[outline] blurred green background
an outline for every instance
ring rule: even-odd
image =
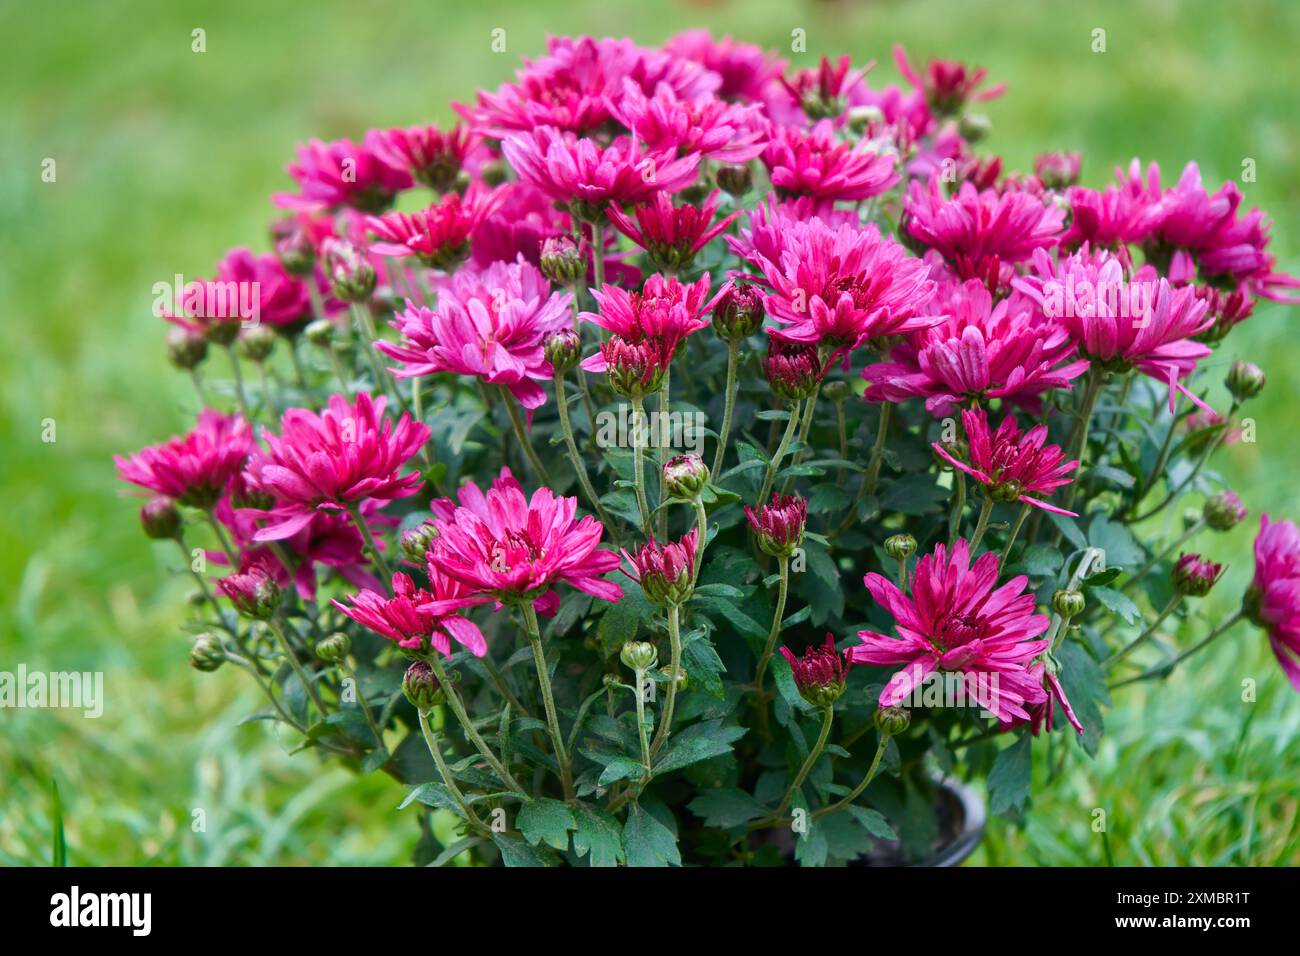
[[[190,384],[164,362],[162,323],[151,315],[154,282],[205,275],[230,245],[265,247],[270,193],[287,187],[283,166],[306,137],[358,136],[368,127],[452,119],[448,104],[507,79],[520,56],[540,53],[548,33],[626,34],[649,44],[694,25],[773,47],[803,67],[825,54],[880,61],[872,82],[898,81],[889,50],[900,41],[914,57],[947,56],[985,65],[1011,92],[987,107],[995,128],[987,147],[1023,170],[1039,150],[1082,149],[1086,184],[1098,186],[1133,155],[1160,162],[1168,181],[1195,158],[1212,189],[1254,158],[1259,180],[1241,188],[1275,218],[1273,249],[1290,272],[1300,272],[1300,133],[1294,112],[1300,81],[1300,4],[919,2],[791,3],[427,2],[114,2],[0,4],[0,356],[0,501],[0,670],[103,670],[109,704],[98,721],[67,711],[0,711],[0,864],[49,861],[52,778],[62,788],[71,863],[381,864],[406,862],[418,836],[412,820],[394,810],[403,794],[386,776],[357,779],[306,756],[289,757],[260,725],[236,726],[256,701],[232,668],[204,676],[186,666],[188,639],[180,629],[187,587],[174,552],[146,541],[109,458],[183,430],[196,410]],[[1106,811],[1109,849],[1117,864],[1300,863],[1300,698],[1286,685],[1260,634],[1242,626],[1166,686],[1126,691],[1108,716],[1108,734],[1095,764],[1075,750],[1050,784],[1040,741],[1035,801],[1025,826],[995,820],[975,864],[1098,864],[1106,860],[1093,809]],[[1300,518],[1300,456],[1292,428],[1300,390],[1295,314],[1267,304],[1212,358],[1211,380],[1236,356],[1257,360],[1271,374],[1267,392],[1247,408],[1258,421],[1258,443],[1234,445],[1217,460],[1253,511],[1249,526],[1200,545],[1232,568],[1201,612],[1213,622],[1234,606],[1251,572],[1249,545],[1259,510]],[[789,53],[794,28],[806,30],[807,53]],[[493,29],[505,29],[508,53],[490,52]],[[206,30],[206,53],[191,52],[193,29]],[[1244,679],[1258,681],[1257,701],[1241,701]],[[41,181],[44,159],[57,161],[57,182]],[[1106,30],[1106,53],[1091,52],[1094,29]],[[191,815],[205,809],[207,832],[191,832]],[[41,440],[45,420],[55,421],[56,441]]]

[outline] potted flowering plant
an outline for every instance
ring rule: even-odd
[[[301,147],[266,254],[239,248],[164,303],[170,362],[192,376],[202,408],[190,433],[116,461],[122,478],[154,495],[140,512],[146,534],[179,547],[197,584],[190,663],[246,670],[283,742],[407,786],[403,812],[420,827],[415,862],[602,865],[959,862],[977,842],[985,808],[1016,813],[1029,795],[1033,737],[1056,733],[1091,756],[1113,691],[1162,679],[1243,620],[1261,627],[1292,683],[1300,688],[1300,530],[1262,515],[1253,585],[1228,619],[1204,620],[1196,606],[1222,573],[1213,536],[1247,518],[1247,508],[1207,466],[1265,380],[1255,365],[1231,365],[1228,410],[1208,406],[1200,367],[1260,297],[1296,302],[1300,281],[1276,271],[1262,212],[1243,212],[1235,183],[1208,193],[1193,163],[1172,187],[1137,163],[1100,191],[1079,185],[1078,155],[1044,154],[1026,175],[975,149],[988,127],[971,105],[1003,93],[979,71],[940,61],[917,70],[896,50],[908,88],[873,87],[848,58],[801,70],[754,46],[693,31],[652,50],[621,39],[559,38],[495,92],[480,91],[450,131],[423,125]],[[1146,519],[1193,500],[1201,509],[1172,542],[1148,536]]]

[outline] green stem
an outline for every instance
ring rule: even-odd
[[[712,471],[715,480],[721,473],[733,418],[737,386],[737,371],[740,341],[735,339],[728,340],[728,359],[724,400],[724,414],[718,436]]]
[[[828,739],[833,721],[834,709],[832,703],[823,707],[823,722],[819,736],[814,746],[808,755],[786,793],[780,805],[772,816],[775,820],[782,818],[786,810],[824,749]]]
[[[964,473],[954,468],[954,493],[953,503],[949,518],[949,533],[948,544],[950,552],[955,545],[956,540],[959,535],[966,499],[966,486]]]
[[[434,672],[444,693],[448,704],[461,725],[466,736],[501,780],[513,791],[527,799],[531,799],[526,791],[496,756],[475,728],[455,687],[442,664],[440,657],[436,652],[429,656],[428,661]]]
[[[1095,405],[1104,385],[1105,373],[1094,367],[1089,370],[1087,386],[1082,400],[1078,419],[1071,434],[1069,444],[1071,450],[1067,453],[1066,458],[1076,458],[1080,461],[1079,472],[1081,474],[1085,463],[1087,444],[1091,419]],[[1062,506],[1066,511],[1070,509],[1078,489],[1079,481],[1075,480],[1068,485]],[[1058,531],[1057,541],[1061,537]]]
[[[1206,521],[1202,518],[1190,527],[1179,537],[1141,566],[1125,584],[1121,590],[1126,590],[1141,580],[1159,563],[1165,559],[1175,550],[1179,548],[1207,526]]]
[[[504,386],[499,386],[503,394],[504,403],[511,421],[516,436],[540,484],[551,486],[552,482],[548,473],[538,456],[530,441],[518,406],[514,398]]]
[[[760,504],[764,503],[768,498],[788,446],[798,428],[800,417],[799,413],[800,403],[796,399],[790,406],[788,423],[785,429],[780,442],[766,470],[764,481],[758,500]]]
[[[245,420],[252,422],[253,418],[250,414],[245,393],[240,363],[232,344],[226,344],[225,349],[228,354],[234,378],[235,394],[240,411]]]
[[[1155,619],[1138,637],[1101,663],[1102,669],[1109,669],[1135,649],[1147,641],[1164,621],[1182,601],[1184,596],[1177,592]]]
[[[634,672],[636,682],[635,687],[636,713],[640,747],[643,769],[642,785],[649,781],[652,774],[651,754],[645,716],[645,698],[646,670],[637,668]]]
[[[322,720],[326,715],[326,709],[313,682],[309,678],[285,632],[281,623],[276,617],[272,617],[266,622],[280,643],[283,652],[293,670],[302,684],[304,689],[318,709]]]
[[[679,607],[675,604],[668,604],[668,630],[671,648],[670,675],[664,706],[650,753],[652,758],[657,754],[670,735],[674,715],[676,694],[680,682],[682,645],[680,636],[679,617]]]
[[[488,828],[466,801],[440,751],[436,735],[429,724],[427,712],[420,709],[418,716],[420,727],[427,747],[447,788],[464,816],[472,826],[486,833],[490,832]]]
[[[670,421],[670,369],[665,369],[662,385],[658,397],[659,422],[655,437],[655,446],[659,451],[658,459],[661,463],[664,458],[664,435]],[[658,534],[661,541],[666,539],[668,511],[662,506],[665,500],[663,471],[661,465],[655,469],[658,477],[658,501],[660,505],[658,517]]]
[[[591,483],[585,464],[578,451],[568,411],[564,374],[556,374],[555,379],[556,401],[562,430],[567,450],[581,489],[602,523],[614,539],[616,547],[621,547],[617,528],[606,513]]]
[[[519,603],[525,621],[528,639],[532,649],[539,685],[542,695],[547,723],[559,769],[565,800],[573,800],[574,792],[570,762],[560,728],[548,668],[542,644],[536,614],[531,601],[524,600]]]
[[[822,383],[818,382],[806,400],[803,415],[798,434],[798,440],[800,447],[792,460],[792,464],[798,464],[806,455],[808,450],[807,439],[811,426],[820,389]],[[788,495],[793,488],[795,476],[788,476],[782,490],[782,495]]]
[[[643,464],[644,449],[642,441],[642,425],[645,419],[644,400],[640,397],[636,397],[632,399],[633,409],[632,432],[634,475],[634,487],[641,518],[642,532],[648,539],[650,535],[650,510],[647,502],[644,483]]]
[[[754,685],[757,692],[762,693],[763,678],[781,631],[785,606],[788,594],[789,574],[789,558],[781,555],[778,559],[780,580],[777,601],[768,638],[756,669]]]
[[[368,524],[362,516],[358,505],[354,504],[349,507],[348,512],[354,525],[362,536],[365,545],[382,577],[386,593],[391,588],[392,580],[392,574],[376,543]]]
[[[1031,505],[1022,502],[1021,508],[1012,527],[999,560],[999,567],[1005,568],[1011,552],[1012,547],[1028,515]]]
[[[357,702],[375,739],[377,747],[383,750],[384,744],[382,733],[375,720],[372,712],[362,692],[359,679],[354,669],[345,660],[339,660],[338,667],[352,681],[356,694]]]
[[[872,495],[876,492],[893,406],[889,403],[883,403],[880,407],[880,413],[876,437],[871,450],[867,472],[864,478],[865,495]]]
[[[814,819],[837,811],[851,804],[867,787],[875,777],[890,739],[890,735],[882,733],[873,759],[862,781],[848,794],[836,802],[814,812],[813,817]]]
[[[696,518],[697,538],[697,545],[691,583],[692,589],[696,586],[706,544],[708,527],[707,522],[707,513],[701,500],[697,497],[693,503]]]
[[[983,499],[975,530],[969,545],[969,552],[973,557],[986,531],[993,504],[992,498],[986,495]]]
[[[1228,630],[1244,617],[1244,609],[1238,609],[1235,613],[1216,628],[1206,637],[1168,662],[1157,666],[1137,675],[1117,682],[1108,687],[1112,690],[1133,683],[1147,680],[1167,674],[1184,661],[1201,650]]]

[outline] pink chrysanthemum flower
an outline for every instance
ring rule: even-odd
[[[279,436],[268,431],[263,435],[270,452],[255,451],[250,457],[244,475],[251,489],[272,494],[276,504],[262,515],[270,522],[255,534],[255,541],[276,541],[292,536],[306,526],[319,511],[349,511],[369,500],[387,501],[415,494],[422,480],[418,472],[401,475],[401,469],[430,436],[429,428],[403,415],[396,425],[383,416],[386,399],[360,393],[352,404],[343,395],[331,395],[327,409],[321,414],[295,407],[283,413]]]
[[[315,281],[322,294],[327,287],[315,270],[309,278],[299,278],[289,274],[275,255],[270,254],[258,255],[245,248],[237,248],[230,251],[218,264],[215,282],[247,289],[252,315],[241,317],[285,329],[302,328],[314,315],[307,281]]]
[[[1290,521],[1271,521],[1266,513],[1261,518],[1261,527],[1254,544],[1255,574],[1244,603],[1249,618],[1267,633],[1271,647],[1284,672],[1296,690],[1300,692],[1300,529]]]
[[[968,449],[962,461],[939,442],[931,443],[934,451],[955,468],[972,477],[986,488],[993,501],[1002,502],[1017,501],[1059,514],[1077,516],[1073,513],[1048,504],[1040,496],[1047,496],[1072,480],[1067,475],[1079,465],[1078,461],[1066,461],[1060,446],[1046,444],[1047,427],[1039,424],[1022,434],[1013,416],[1007,415],[995,431],[990,431],[986,411],[981,407],[961,411],[961,416]]]
[[[932,304],[932,311],[945,313],[941,323],[911,334],[891,351],[888,361],[868,365],[861,374],[870,384],[865,396],[870,402],[899,402],[911,397],[924,397],[927,410],[937,417],[947,417],[960,404],[1002,399],[1036,410],[1043,392],[1066,387],[1089,367],[1086,360],[1069,361],[1075,347],[1065,330],[1032,307],[1032,301],[1017,292],[997,302],[979,280],[969,280]]]
[[[836,650],[834,635],[827,632],[822,645],[809,645],[801,656],[797,656],[785,645],[778,649],[790,666],[796,687],[802,697],[814,706],[830,706],[843,693],[852,661]]]
[[[1030,719],[1026,706],[1042,703],[1047,695],[1028,667],[1030,662],[1047,648],[1047,640],[1034,640],[1050,626],[1049,617],[1035,613],[1035,596],[1024,592],[1029,580],[1022,574],[997,587],[998,559],[993,553],[985,553],[971,566],[968,543],[960,538],[950,552],[943,543],[917,562],[910,599],[891,581],[876,572],[865,575],[864,583],[874,599],[895,618],[897,638],[865,630],[858,632],[862,644],[848,649],[848,657],[856,663],[877,666],[907,665],[890,679],[879,698],[879,706],[898,706],[935,670],[965,674],[967,691],[982,708],[1004,722]]]
[[[504,198],[500,191],[483,189],[477,182],[463,195],[452,192],[422,211],[414,213],[391,212],[381,217],[369,217],[366,221],[367,228],[381,240],[371,244],[371,250],[376,253],[400,257],[415,255],[426,266],[447,271],[460,264],[471,254],[471,235],[483,219],[492,213]]]
[[[239,474],[255,444],[250,425],[237,415],[227,416],[210,408],[199,413],[195,428],[190,433],[144,449],[129,457],[114,456],[114,462],[121,479],[189,506],[206,509],[214,507],[233,478]]]
[[[932,298],[935,288],[924,262],[908,255],[898,243],[882,236],[873,224],[860,228],[848,223],[835,227],[816,217],[804,222],[783,219],[784,229],[778,238],[779,259],[755,250],[750,261],[758,267],[770,291],[765,297],[765,309],[780,325],[771,334],[788,341],[826,344],[840,351],[855,348],[871,339],[909,332],[938,322],[939,316],[920,315]],[[740,253],[742,242],[732,242],[733,249]]]
[[[610,118],[611,102],[619,97],[625,77],[632,80],[647,95],[664,83],[680,98],[692,100],[710,95],[722,82],[719,76],[682,57],[639,47],[629,39],[555,37],[548,41],[549,54],[536,60],[527,60],[516,74],[517,82],[504,84],[494,92],[479,91],[475,107],[456,105],[456,110],[482,132],[497,138],[543,126],[579,133],[594,132]]]
[[[709,325],[708,314],[719,297],[727,289],[725,285],[713,298],[709,297],[711,280],[707,273],[694,283],[683,283],[676,277],[656,273],[648,278],[640,292],[630,292],[608,283],[601,289],[592,291],[600,312],[582,312],[579,318],[597,325],[630,344],[650,340],[658,344],[669,362],[681,341]],[[596,353],[582,362],[584,370],[595,372],[606,371],[606,363],[602,353]]]
[[[430,566],[469,587],[480,596],[434,603],[431,609],[440,610],[495,600],[502,601],[535,600],[561,582],[612,603],[622,598],[622,589],[603,576],[619,566],[618,554],[598,548],[604,529],[600,522],[590,515],[576,520],[576,497],[556,497],[550,488],[540,487],[529,500],[508,468],[504,468],[486,495],[471,481],[459,490],[460,507],[444,501],[435,511],[439,533],[429,554]]]
[[[347,139],[329,143],[313,140],[299,149],[298,160],[287,167],[290,175],[299,183],[299,194],[277,194],[273,197],[276,204],[285,208],[314,211],[345,206],[369,213],[381,212],[391,206],[397,194],[413,185],[412,177],[403,166],[390,160],[378,144],[379,131],[371,131],[360,145]]]
[[[706,29],[687,30],[670,38],[662,46],[667,54],[695,62],[720,78],[721,82],[715,92],[719,98],[729,101],[750,102],[760,100],[771,84],[779,78],[785,66],[784,62],[757,45],[737,41],[729,35],[715,41]]]
[[[407,169],[416,181],[439,192],[444,192],[452,187],[468,156],[479,144],[480,138],[463,126],[458,125],[444,132],[434,124],[404,128],[396,128],[378,133],[373,142],[373,149],[391,165]]]
[[[661,85],[648,97],[632,80],[624,80],[622,96],[613,105],[615,117],[649,149],[671,151],[679,155],[691,153],[726,163],[743,163],[761,154],[767,138],[766,125],[758,106],[731,104],[716,98],[690,100],[679,97],[667,85]]]
[[[743,508],[746,518],[764,551],[775,556],[791,556],[803,542],[807,519],[807,500],[797,496],[784,496],[774,492],[770,503],[753,507],[746,504]]]
[[[523,181],[532,183],[556,201],[566,205],[574,215],[587,221],[597,221],[611,202],[625,205],[647,200],[658,191],[675,192],[690,184],[695,179],[700,158],[697,153],[678,158],[672,150],[643,150],[635,140],[622,136],[604,148],[591,139],[580,138],[552,127],[542,127],[529,133],[515,133],[503,141],[502,152]]]
[[[1000,194],[994,190],[979,191],[969,183],[963,183],[954,197],[946,198],[939,177],[932,177],[927,185],[915,180],[911,183],[904,203],[906,230],[913,239],[940,254],[962,279],[979,278],[986,281],[992,268],[1002,267],[1001,285],[1010,280],[1008,266],[1028,259],[1036,250],[1054,245],[1062,229],[1064,210],[1026,193],[1015,191]]]
[[[651,537],[646,544],[630,553],[624,549],[621,553],[633,570],[623,572],[640,584],[647,598],[654,603],[681,604],[690,597],[698,546],[698,529],[694,528],[675,542],[661,544]]]
[[[544,354],[543,343],[548,333],[572,326],[568,311],[572,292],[552,292],[550,284],[538,269],[521,258],[513,263],[495,262],[481,270],[462,268],[440,287],[435,310],[409,302],[392,324],[402,335],[401,343],[376,342],[376,349],[404,366],[394,370],[399,377],[406,378],[445,372],[476,376],[491,384],[504,385],[525,408],[534,409],[545,403],[545,391],[536,383],[552,378],[552,369]]]
[[[552,200],[538,188],[528,183],[512,182],[497,188],[497,194],[500,198],[493,211],[487,214],[474,230],[471,241],[473,263],[482,268],[495,261],[514,262],[521,255],[533,265],[539,265],[542,244],[548,239],[573,234],[570,216],[556,208]]]
[[[782,76],[780,80],[781,85],[793,101],[809,119],[814,121],[838,117],[848,106],[850,93],[861,83],[866,74],[874,65],[874,61],[863,69],[853,69],[851,56],[845,54],[834,64],[824,55],[816,68],[796,71],[790,78]]]
[[[1209,356],[1211,348],[1193,339],[1208,329],[1215,320],[1207,311],[1207,303],[1190,287],[1175,289],[1150,266],[1145,266],[1128,281],[1119,258],[1104,252],[1093,254],[1086,249],[1056,262],[1042,249],[1034,254],[1032,275],[1014,281],[1015,287],[1035,300],[1047,316],[1062,324],[1077,345],[1080,356],[1106,368],[1129,366],[1169,386],[1170,408],[1174,407],[1177,392],[1181,392],[1202,408],[1208,407],[1179,381],[1192,373],[1199,359]]]
[[[782,196],[808,196],[819,200],[858,201],[882,194],[898,183],[900,178],[893,157],[873,152],[860,146],[836,140],[830,120],[821,120],[808,131],[787,127],[776,129],[761,156],[775,190]]]
[[[611,224],[648,253],[653,263],[659,268],[675,270],[689,268],[697,252],[725,230],[740,214],[739,209],[714,222],[722,194],[715,189],[700,206],[686,205],[675,207],[666,193],[658,193],[649,202],[635,206],[632,213],[636,221],[612,204],[607,211]]]
[[[364,589],[350,598],[351,606],[337,600],[330,602],[343,614],[405,649],[424,654],[431,648],[444,656],[450,656],[452,639],[478,657],[484,657],[488,649],[483,634],[476,624],[452,610],[429,610],[468,596],[468,589],[459,582],[433,570],[430,574],[430,589],[417,588],[409,576],[401,572],[395,572],[392,579],[393,597],[389,598],[373,590]]]
[[[987,75],[987,70],[982,68],[970,70],[960,62],[944,60],[932,60],[927,63],[924,77],[920,76],[908,60],[903,47],[897,44],[893,51],[896,64],[900,72],[914,88],[923,93],[927,103],[934,112],[941,115],[957,114],[967,102],[992,100],[1002,95],[1006,89],[1006,85],[1001,83],[979,90]]]
[[[1030,675],[1040,682],[1046,695],[1046,699],[1042,703],[1026,705],[1030,716],[1029,722],[1031,734],[1036,737],[1044,730],[1049,734],[1054,730],[1056,704],[1059,705],[1067,721],[1079,735],[1084,734],[1085,730],[1068,699],[1056,674],[1040,659],[1031,665],[1029,669]],[[1002,724],[1001,729],[1009,729],[1019,721],[1011,724]]]

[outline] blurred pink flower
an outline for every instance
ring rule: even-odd
[[[417,588],[409,575],[401,572],[394,573],[392,578],[393,598],[366,588],[350,598],[351,606],[338,600],[330,601],[343,614],[405,649],[424,652],[431,648],[446,656],[451,654],[452,639],[478,657],[484,657],[487,651],[486,641],[478,626],[453,610],[429,610],[469,595],[468,589],[457,581],[431,569],[429,589]]]
[[[670,87],[661,84],[649,97],[631,80],[624,80],[622,95],[611,102],[611,113],[649,149],[671,151],[679,155],[694,154],[725,163],[743,163],[761,154],[767,139],[766,123],[758,106],[731,104],[713,97],[693,100],[681,98]]]
[[[346,139],[326,143],[314,139],[299,149],[298,160],[287,167],[289,173],[298,183],[300,192],[296,194],[275,194],[275,204],[284,208],[312,211],[347,206],[368,213],[379,213],[391,206],[397,193],[412,187],[413,180],[405,168],[389,158],[380,141],[380,132],[371,130],[360,145]]]
[[[837,141],[830,120],[821,120],[807,131],[786,127],[776,129],[760,157],[769,173],[773,187],[783,196],[807,196],[822,200],[864,200],[888,191],[900,181],[893,158],[850,143]]]
[[[410,303],[392,324],[402,335],[401,343],[378,341],[375,348],[404,366],[393,370],[401,379],[444,372],[478,377],[489,384],[504,385],[525,408],[534,409],[545,402],[545,392],[536,382],[551,379],[552,369],[544,354],[543,343],[548,333],[572,326],[568,311],[572,292],[552,292],[549,281],[521,256],[515,263],[494,262],[483,269],[462,268],[439,288],[436,310]]]
[[[439,130],[436,125],[421,125],[404,128],[396,128],[377,133],[372,142],[373,150],[391,165],[408,170],[417,182],[443,193],[452,187],[467,157],[479,144],[480,138],[461,125],[457,125],[446,131]]]
[[[195,428],[183,437],[175,437],[161,444],[147,447],[129,457],[113,456],[120,477],[126,481],[170,498],[184,505],[206,509],[216,505],[232,479],[239,474],[255,444],[250,425],[238,415],[227,416],[209,408],[199,413]]]
[[[959,538],[951,552],[940,543],[931,555],[921,556],[915,571],[910,599],[889,579],[871,572],[863,580],[874,599],[895,618],[897,638],[865,630],[858,632],[862,644],[846,651],[855,663],[877,666],[907,665],[890,679],[879,698],[880,706],[897,706],[934,671],[960,672],[968,677],[965,687],[979,705],[1003,722],[1030,719],[1026,706],[1043,703],[1047,695],[1027,665],[1047,648],[1047,640],[1033,640],[1049,628],[1049,617],[1036,613],[1034,594],[1024,592],[1029,579],[1020,575],[997,588],[998,560],[994,553],[985,553],[971,566],[967,541]]]
[[[1060,446],[1046,445],[1047,427],[1039,424],[1022,434],[1013,416],[1006,416],[995,431],[990,431],[985,408],[963,409],[961,416],[967,447],[964,461],[955,456],[939,442],[932,443],[933,450],[951,465],[980,482],[995,501],[1018,501],[1058,514],[1077,516],[1073,513],[1046,503],[1038,496],[1047,496],[1072,480],[1065,475],[1079,466],[1078,460],[1066,461]]]
[[[571,219],[566,213],[555,208],[553,201],[540,189],[530,183],[512,182],[497,188],[500,199],[475,228],[471,237],[473,263],[481,268],[495,261],[515,262],[520,255],[533,265],[539,265],[541,246],[545,240],[572,233]]]
[[[1265,513],[1261,518],[1261,527],[1254,544],[1255,574],[1244,603],[1248,616],[1268,634],[1270,645],[1289,681],[1300,692],[1300,529],[1291,521],[1271,521]]]
[[[924,76],[919,75],[917,70],[910,63],[902,46],[896,45],[893,51],[896,64],[900,72],[917,90],[923,92],[930,108],[940,115],[956,114],[967,102],[992,100],[1001,96],[1006,91],[1006,85],[1001,83],[979,90],[987,75],[987,70],[983,68],[968,69],[961,62],[945,60],[931,60],[927,62]]]
[[[743,102],[760,100],[770,85],[779,78],[785,65],[783,61],[756,45],[737,41],[729,35],[715,41],[706,29],[694,29],[672,36],[662,45],[665,53],[695,62],[720,78],[720,84],[714,92],[722,100]]]
[[[415,213],[392,212],[380,217],[369,217],[366,221],[367,228],[380,239],[370,245],[374,253],[399,257],[415,255],[425,266],[449,271],[467,258],[471,251],[471,236],[480,222],[494,211],[504,197],[499,190],[488,190],[475,182],[464,195],[449,193],[426,209]]]
[[[282,415],[280,434],[263,433],[270,452],[255,451],[250,457],[244,474],[250,488],[270,494],[276,502],[264,515],[270,522],[253,536],[257,542],[283,540],[304,529],[319,511],[346,511],[368,500],[393,500],[414,494],[423,480],[417,471],[402,476],[401,468],[429,438],[429,429],[403,414],[396,424],[384,417],[385,397],[372,400],[368,393],[359,393],[352,404],[343,395],[331,395],[327,409],[320,415],[306,409],[291,408]]]

